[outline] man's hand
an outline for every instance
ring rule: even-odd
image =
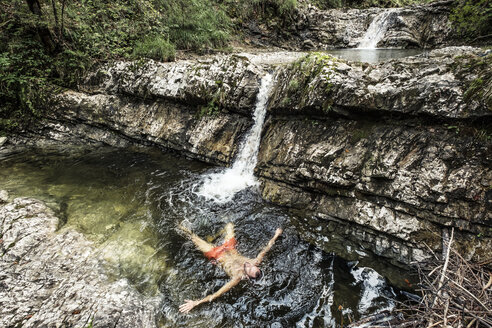
[[[283,229],[281,228],[277,228],[275,233],[275,237],[278,237],[281,233],[282,235]]]
[[[197,301],[189,300],[185,300],[185,303],[181,305],[180,304],[179,311],[183,313],[187,313],[191,311],[195,306],[199,304],[199,302]]]

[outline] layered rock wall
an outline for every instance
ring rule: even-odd
[[[262,192],[265,199],[297,209],[323,219],[354,223],[361,229],[384,236],[377,246],[374,242],[371,250],[381,255],[391,257],[407,263],[422,258],[426,252],[424,243],[432,249],[440,249],[442,229],[455,228],[458,244],[464,253],[480,261],[487,259],[492,246],[491,213],[492,149],[490,123],[492,119],[491,102],[490,55],[484,56],[482,51],[461,48],[433,51],[429,55],[391,61],[376,65],[348,63],[320,54],[314,54],[277,71],[277,83],[270,102],[270,119],[266,125],[260,151],[257,172],[263,179]],[[482,81],[481,91],[473,95],[475,81]],[[353,234],[352,239],[362,239],[359,233]]]
[[[183,61],[175,63],[159,63],[151,61],[146,63],[128,62],[121,62],[103,67],[88,76],[81,88],[82,92],[68,91],[59,96],[55,105],[56,109],[51,115],[52,122],[57,122],[52,126],[60,134],[64,130],[79,131],[90,139],[112,144],[117,144],[106,131],[113,131],[121,138],[155,145],[178,151],[188,156],[223,165],[229,164],[241,137],[251,124],[250,118],[259,87],[259,80],[263,71],[244,57],[233,56],[219,56],[199,61]],[[99,129],[88,132],[88,125]]]

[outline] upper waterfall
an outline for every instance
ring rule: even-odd
[[[357,48],[362,49],[375,49],[378,43],[384,36],[388,28],[389,22],[389,16],[395,11],[390,9],[383,12],[377,15],[373,20],[369,26],[363,38],[359,44]]]
[[[220,172],[206,175],[202,180],[198,189],[198,195],[211,199],[219,203],[224,203],[230,201],[236,193],[248,187],[257,185],[258,181],[254,176],[254,169],[257,163],[257,158],[260,142],[261,133],[266,113],[267,103],[273,80],[272,74],[268,73],[262,78],[257,98],[254,114],[254,124],[241,145],[237,156],[232,166]]]

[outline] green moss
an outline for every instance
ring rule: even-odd
[[[339,59],[323,53],[315,52],[299,59],[291,64],[288,75],[286,78],[290,80],[287,87],[287,93],[288,97],[280,103],[284,106],[288,104],[283,102],[292,99],[295,103],[299,103],[299,107],[303,107],[306,101],[308,101],[315,88],[320,89],[320,84],[317,79],[321,80],[324,85],[324,92],[328,95],[332,92],[334,84],[330,82],[330,78],[333,73],[333,68],[338,65]],[[332,99],[327,96],[327,100],[319,109],[326,113],[331,112],[333,103]]]
[[[455,73],[459,78],[463,78],[469,75],[475,74],[476,78],[470,81],[465,84],[464,100],[468,102],[473,101],[478,101],[482,103],[490,110],[492,110],[492,54],[483,57],[470,55],[464,56],[459,56],[455,57],[455,61],[452,67]]]

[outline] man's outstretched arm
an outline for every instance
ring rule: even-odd
[[[179,307],[179,311],[183,313],[187,313],[193,309],[196,306],[206,302],[210,302],[217,298],[231,289],[235,286],[241,281],[241,277],[237,277],[232,279],[226,284],[222,287],[216,292],[203,298],[203,299],[195,301],[193,300],[185,300],[185,303],[183,304]]]
[[[259,265],[262,261],[265,255],[271,248],[274,244],[276,240],[280,235],[283,231],[281,228],[277,228],[277,229],[274,236],[268,243],[264,249],[258,254],[255,260],[255,265]]]

